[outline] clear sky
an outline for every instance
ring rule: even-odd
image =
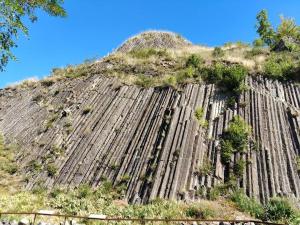
[[[19,47],[13,50],[19,61],[9,63],[5,71],[0,74],[0,87],[31,77],[43,77],[49,74],[52,68],[81,63],[86,59],[99,58],[105,55],[117,47],[130,36],[149,29],[169,30],[179,33],[194,43],[215,46],[231,41],[238,41],[251,42],[256,36],[254,25],[256,13],[262,9],[267,9],[272,23],[279,24],[279,14],[294,18],[300,22],[300,0],[294,0],[75,0],[65,0],[65,8],[68,14],[67,18],[56,18],[50,17],[43,13],[39,13],[39,20],[33,24],[29,24],[30,38],[20,36],[18,43]]]

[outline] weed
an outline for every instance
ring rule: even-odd
[[[82,114],[82,115],[86,115],[90,113],[92,110],[93,109],[89,106],[87,106],[83,109]]]
[[[139,75],[137,78],[137,81],[136,79],[135,84],[144,88],[148,88],[149,87],[154,86],[155,82],[155,79],[152,77],[143,75]]]
[[[42,164],[36,160],[31,160],[33,161],[30,161],[28,165],[31,171],[36,172],[40,172],[42,168]]]
[[[295,216],[295,211],[291,205],[291,203],[286,199],[277,198],[273,198],[272,200],[271,198],[265,207],[264,219],[266,220],[277,221],[282,220],[280,221],[288,222],[292,220]]]
[[[197,107],[195,110],[195,116],[196,118],[199,122],[203,119],[204,111],[202,107]]]
[[[163,86],[176,88],[177,86],[177,80],[175,76],[166,76],[164,80],[163,81]]]
[[[231,142],[229,141],[231,140],[222,140],[221,143],[221,160],[223,164],[227,164],[230,163],[232,155],[233,155],[234,151],[234,149]]]
[[[297,170],[300,171],[300,156],[297,156],[296,158],[296,162]]]
[[[219,47],[215,47],[212,54],[214,57],[219,58],[223,57],[225,54],[226,53],[222,50],[223,49]]]
[[[204,219],[204,215],[201,209],[195,206],[191,206],[187,208],[185,212],[186,216],[187,216],[191,218],[200,219]]]
[[[78,198],[86,198],[92,194],[92,191],[90,186],[86,184],[82,184],[78,187],[77,196],[78,194]]]
[[[124,184],[128,183],[131,178],[131,176],[127,174],[125,174],[120,178],[119,183],[120,184]]]
[[[240,190],[233,192],[231,195],[231,200],[236,204],[238,208],[244,212],[250,213],[251,216],[255,216],[257,218],[262,218],[262,217],[264,213],[264,209],[262,205],[257,201],[253,198],[250,198],[244,194],[241,190]]]
[[[47,165],[46,168],[48,175],[48,176],[53,177],[57,174],[58,170],[58,169],[55,165],[54,163],[51,163]]]
[[[57,120],[59,116],[58,113],[56,113],[52,115],[47,121],[45,126],[46,128],[47,131],[48,129],[53,127],[53,123]]]
[[[226,100],[226,108],[232,108],[232,110],[235,106],[236,102],[236,97],[235,96],[231,96],[227,99]]]
[[[266,76],[271,78],[274,79],[285,80],[289,79],[294,78],[295,72],[298,66],[294,61],[291,55],[287,54],[283,54],[276,53],[278,54],[273,54],[268,58],[264,64],[264,72]]]
[[[213,167],[211,163],[208,158],[205,158],[203,161],[203,162],[199,169],[199,175],[202,176],[206,176],[211,174],[213,169]]]
[[[238,159],[234,165],[233,171],[236,177],[242,177],[244,173],[246,162],[244,160],[240,159],[239,160]]]
[[[111,167],[112,170],[116,170],[120,168],[120,165],[116,164],[112,164]]]
[[[186,68],[191,67],[195,68],[199,68],[203,65],[204,61],[201,57],[201,56],[195,54],[191,54],[193,55],[190,55],[187,59],[185,64]]]

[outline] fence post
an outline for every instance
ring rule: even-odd
[[[66,215],[64,218],[64,225],[66,225],[67,217]]]
[[[36,215],[36,213],[34,213],[33,225],[35,225]]]

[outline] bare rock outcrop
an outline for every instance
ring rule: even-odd
[[[142,49],[152,48],[171,49],[176,49],[192,45],[190,42],[183,38],[178,34],[172,32],[162,31],[148,31],[137,35],[129,39],[124,43],[116,50],[119,52],[129,52],[133,50]]]
[[[18,156],[18,160],[25,174],[29,177],[26,188],[31,189],[40,184],[50,188],[56,185],[71,186],[87,183],[95,187],[107,180],[111,180],[115,186],[125,184],[124,196],[132,202],[137,200],[144,203],[154,198],[183,199],[195,200],[199,198],[199,190],[209,190],[215,186],[224,182],[228,172],[221,163],[219,143],[220,137],[234,115],[241,115],[252,128],[252,137],[245,154],[236,153],[231,160],[235,161],[242,157],[247,162],[243,177],[239,179],[236,185],[242,188],[248,196],[258,198],[262,203],[274,196],[285,196],[300,199],[300,179],[296,159],[300,154],[300,100],[299,87],[292,83],[283,83],[271,81],[260,77],[255,78],[247,77],[247,83],[250,88],[242,94],[240,103],[233,109],[225,108],[227,96],[213,85],[203,84],[188,84],[180,91],[169,88],[142,88],[135,86],[120,85],[116,78],[109,78],[99,75],[94,75],[86,78],[67,80],[63,82],[58,82],[48,87],[39,86],[33,89],[12,90],[8,89],[0,90],[0,129],[7,139],[18,142],[22,150]],[[208,127],[200,126],[194,115],[196,107],[202,107]],[[199,169],[208,158],[214,167],[209,175],[198,174]],[[48,172],[46,167],[50,164],[56,168],[55,175]],[[41,170],[34,170],[33,162],[42,166]]]

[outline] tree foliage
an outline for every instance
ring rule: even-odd
[[[266,44],[269,46],[273,45],[274,43],[275,32],[271,25],[269,21],[267,11],[265,10],[263,10],[259,12],[256,17],[257,21],[256,28],[257,28],[257,32],[260,36],[261,40],[263,40],[265,44]]]
[[[266,10],[261,10],[256,17],[257,21],[256,26],[258,35],[259,34],[260,38],[264,43],[272,48],[273,47],[281,40],[286,37],[294,39],[296,41],[300,41],[300,27],[298,26],[293,18],[285,18],[284,16],[280,16],[281,22],[275,31],[274,29],[269,21],[268,16],[268,14]]]
[[[281,22],[278,27],[277,30],[277,39],[280,39],[287,36],[294,38],[296,40],[300,40],[300,27],[298,26],[293,18],[285,18],[284,16],[280,16]]]
[[[52,16],[58,16],[62,17],[66,16],[66,13],[62,6],[64,0],[0,0],[0,70],[2,71],[7,64],[9,60],[15,58],[11,51],[12,48],[17,47],[16,40],[20,32],[28,36],[28,29],[25,24],[24,20],[28,19],[32,22],[37,21],[36,11],[39,9],[44,11]]]

